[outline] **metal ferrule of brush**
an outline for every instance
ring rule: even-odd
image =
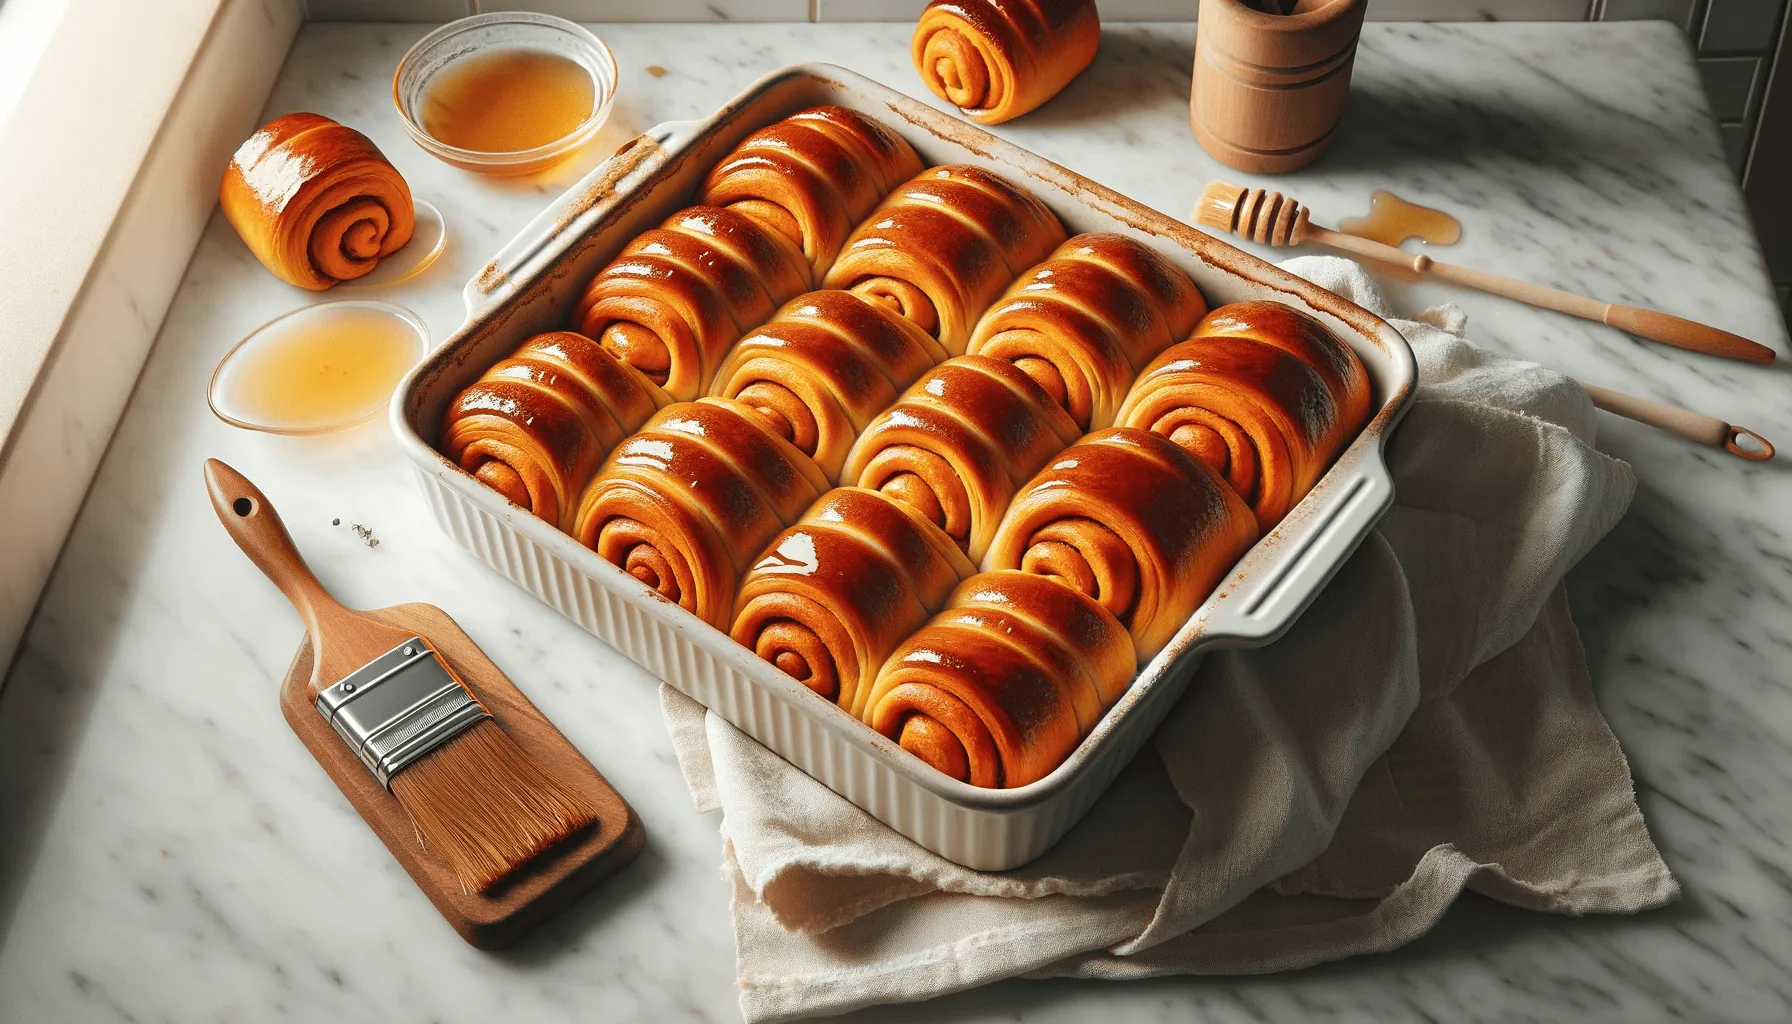
[[[392,776],[490,715],[421,637],[412,637],[321,692],[315,701],[317,709],[375,776],[389,790]]]

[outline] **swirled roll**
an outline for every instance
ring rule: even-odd
[[[1210,312],[1196,328],[1195,336],[1247,338],[1280,348],[1304,362],[1318,374],[1334,396],[1346,434],[1354,434],[1368,421],[1372,398],[1367,372],[1353,349],[1316,318],[1287,304],[1270,301],[1229,303]]]
[[[1198,336],[1165,350],[1142,374],[1128,396],[1119,418],[1120,425],[1147,429],[1174,442],[1222,477],[1252,508],[1261,530],[1268,531],[1315,485],[1347,437],[1336,400],[1318,372],[1283,349],[1244,337]]]
[[[1053,578],[1099,603],[1129,628],[1141,663],[1162,649],[1259,535],[1254,516],[1236,492],[1179,447],[1154,433],[1131,428],[1111,428],[1093,433],[1069,448],[1016,496],[981,564],[983,569],[1018,569]]]
[[[323,290],[371,272],[383,258],[403,247],[411,239],[415,224],[412,196],[406,181],[367,137],[322,115],[294,112],[267,123],[240,146],[227,167],[220,188],[220,206],[231,224],[260,262],[280,279],[308,290]]]
[[[1094,0],[933,0],[921,15],[911,41],[911,59],[922,80],[934,94],[960,107],[969,118],[987,124],[1001,123],[1030,111],[1053,97],[1093,61],[1100,42],[1100,23]]]
[[[909,144],[876,120],[845,107],[829,105],[802,111],[753,133],[711,170],[700,193],[700,203],[733,208],[780,232],[801,248],[817,278],[830,266],[851,231],[889,191],[921,170],[921,162]]]
[[[615,359],[590,338],[564,331],[533,336],[454,398],[444,414],[440,446],[444,455],[515,503],[564,530],[571,530],[580,493],[608,452],[667,402],[663,392],[640,374]]]
[[[892,192],[852,234],[824,281],[827,288],[845,288],[898,311],[937,338],[949,354],[962,354],[975,320],[1015,276],[1050,253],[1066,237],[1061,223],[1036,197],[999,176],[970,165],[945,165],[925,170]]]
[[[1138,659],[1127,631],[1100,603],[1044,577],[1018,572],[985,572],[971,578],[954,590],[946,609],[901,644],[879,670],[862,719],[946,775],[985,788],[1016,788],[1041,779],[1061,764],[1131,684]]]
[[[770,430],[757,415],[731,399],[705,398],[667,406],[613,450],[582,496],[574,529],[575,538],[661,595],[722,630],[729,629],[738,577],[779,531],[794,522],[828,485],[812,461]]]
[[[947,533],[976,562],[982,558],[1015,491],[1080,434],[1074,422],[1037,384],[1012,363],[983,356],[963,356],[951,358],[926,374],[863,432],[847,456],[841,480],[881,491],[907,504]]]
[[[974,567],[943,533],[900,503],[876,491],[843,486],[827,493],[793,526],[778,537],[744,577],[737,598],[737,613],[731,632],[734,639],[824,697],[860,717],[876,673],[896,645],[942,607],[955,585],[974,574]]]
[[[976,325],[966,352],[1010,360],[1046,389],[1085,431],[1110,426],[1133,379],[1156,354],[1190,332],[1207,311],[1204,299],[1186,274],[1155,250],[1117,233],[1088,233],[1071,237],[1041,263],[1017,279]]]
[[[811,287],[811,268],[794,242],[743,213],[714,206],[694,206],[674,214],[658,228],[638,235],[590,282],[576,304],[571,321],[575,328],[664,388],[675,401],[689,401],[703,394],[724,354],[744,332],[764,322],[778,306]]]
[[[764,418],[774,430],[816,461],[830,481],[837,481],[849,447],[865,427],[923,373],[947,357],[933,337],[886,308],[867,302],[849,292],[824,290],[804,294],[783,307],[768,323],[748,333],[734,346],[716,374],[709,394],[739,399]]]

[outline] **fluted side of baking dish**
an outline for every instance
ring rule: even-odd
[[[1393,329],[1352,304],[952,117],[837,67],[810,64],[770,74],[706,121],[661,126],[573,188],[510,243],[467,288],[468,323],[406,379],[393,403],[393,423],[435,516],[452,538],[486,564],[905,836],[954,862],[986,871],[1010,868],[1034,859],[1068,831],[1145,743],[1187,686],[1204,652],[1216,646],[1252,646],[1273,640],[1304,609],[1393,501],[1381,446],[1409,399],[1416,373],[1410,351]],[[1317,314],[1356,349],[1371,373],[1380,405],[1366,428],[1309,496],[1247,555],[1064,764],[1041,781],[1013,790],[983,790],[946,777],[554,528],[486,488],[433,450],[434,426],[451,395],[533,332],[560,326],[577,289],[633,235],[688,199],[703,171],[745,135],[804,106],[835,102],[865,111],[905,136],[928,163],[971,162],[997,169],[1035,192],[1073,232],[1117,230],[1155,247],[1188,271],[1213,305],[1254,298],[1276,298]]]

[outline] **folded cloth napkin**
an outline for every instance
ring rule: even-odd
[[[1290,633],[1269,648],[1212,653],[1149,747],[1060,843],[1036,862],[1002,874],[965,870],[906,840],[670,687],[662,688],[663,710],[697,807],[721,812],[725,875],[731,879],[741,1007],[748,1022],[770,1021],[930,997],[1017,975],[1128,978],[1175,973],[1266,973],[1396,947],[1428,931],[1464,887],[1519,907],[1564,914],[1629,913],[1665,904],[1679,892],[1640,818],[1625,758],[1596,706],[1561,579],[1625,512],[1635,486],[1628,466],[1593,450],[1594,408],[1575,383],[1539,365],[1497,357],[1462,341],[1466,318],[1449,305],[1393,324],[1411,343],[1420,364],[1417,397],[1388,449],[1397,503]],[[1363,269],[1344,259],[1306,256],[1286,268],[1385,316],[1387,304]]]

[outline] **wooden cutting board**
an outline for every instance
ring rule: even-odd
[[[312,647],[307,637],[290,665],[279,693],[285,719],[335,783],[445,919],[467,942],[480,949],[498,949],[512,944],[602,880],[628,863],[644,845],[644,828],[630,806],[441,609],[416,602],[365,613],[378,620],[427,638],[520,748],[554,776],[585,793],[600,810],[597,825],[545,854],[486,894],[466,894],[451,870],[423,845],[407,812],[367,769],[317,711],[311,697]]]

